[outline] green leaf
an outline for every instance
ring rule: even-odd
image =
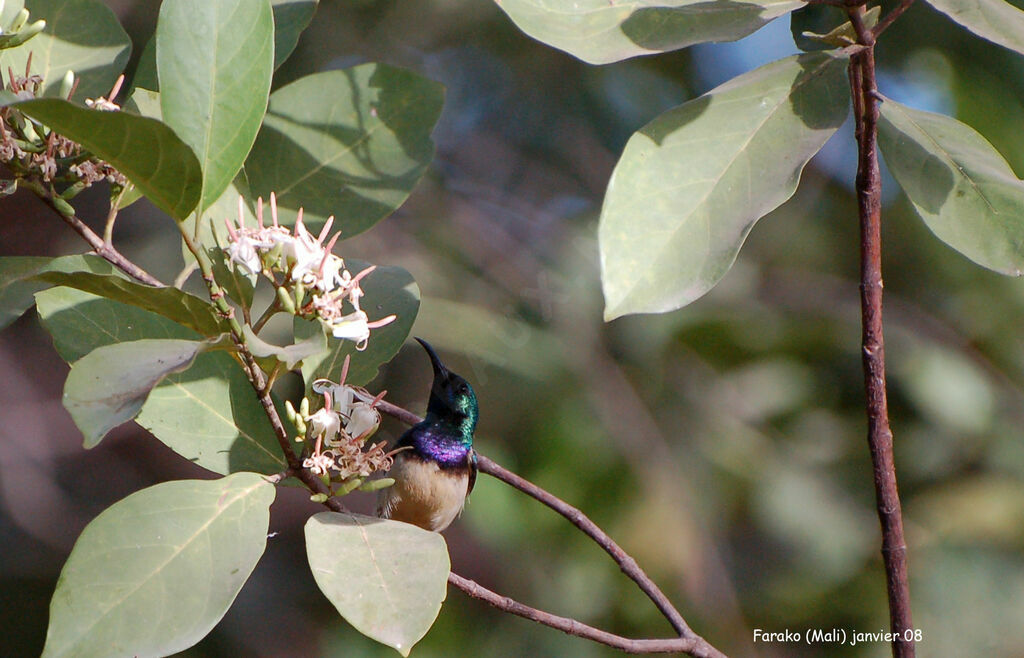
[[[256,474],[242,473],[212,481],[187,480],[164,483],[136,492],[105,510],[84,529],[63,569],[50,605],[50,620],[43,656],[103,657],[172,655],[197,643],[221,620],[265,550],[270,506],[275,496],[275,487]]]
[[[419,309],[419,289],[409,273],[400,267],[379,266],[361,282],[365,294],[360,303],[372,322],[391,314],[398,316],[394,322],[373,330],[366,349],[358,352],[353,342],[328,336],[327,350],[319,356],[312,356],[303,360],[302,373],[308,390],[314,380],[324,378],[338,382],[346,354],[351,357],[347,382],[356,385],[365,385],[377,375],[379,366],[393,358],[408,337]],[[294,325],[294,334],[297,342],[323,332],[320,323],[296,319]],[[346,259],[346,266],[354,275],[369,265],[359,261]]]
[[[53,99],[38,99],[15,104],[19,110],[80,144],[93,154],[114,166],[139,188],[153,203],[177,219],[183,217],[194,208],[199,196],[201,175],[198,162],[188,146],[179,139],[170,128],[159,121],[126,112],[113,112],[87,109],[63,100]]]
[[[425,171],[435,152],[430,134],[440,114],[443,98],[443,87],[412,72],[382,64],[364,64],[352,68],[309,75],[273,92],[265,121],[244,168],[253,198],[258,194],[267,200],[271,191],[276,192],[283,223],[293,223],[296,209],[304,207],[306,225],[316,229],[331,215],[337,216],[335,226],[347,238],[372,226],[402,204]]]
[[[125,107],[126,110],[132,111],[141,116],[147,117],[161,121],[160,93],[137,85],[133,88],[129,103]]]
[[[36,294],[36,305],[41,321],[53,338],[54,346],[61,358],[70,363],[77,361],[99,347],[130,341],[146,339],[168,339],[199,340],[204,337],[194,331],[158,315],[135,306],[131,306],[66,287],[56,287]]]
[[[41,257],[0,257],[0,329],[6,327],[18,318],[34,303],[33,294],[45,288],[49,285],[34,278],[42,272],[51,271],[73,272],[88,271],[103,274],[113,274],[113,267],[106,261],[98,256],[84,255],[74,255],[57,258]]]
[[[836,7],[819,4],[808,5],[792,13],[790,25],[794,42],[801,50],[810,52],[845,47],[856,43],[857,37],[851,22],[845,19],[847,14]],[[866,27],[871,28],[877,24],[881,10],[879,5],[867,10],[862,17]]]
[[[18,48],[3,53],[3,73],[6,78],[8,66],[17,74],[24,74],[28,56],[32,52],[32,72],[41,75],[44,81],[43,93],[50,96],[57,94],[67,71],[73,70],[80,83],[73,99],[80,101],[107,95],[128,61],[131,49],[131,41],[111,9],[98,0],[29,0],[24,5],[29,9],[32,21],[42,19],[47,22],[44,31]]]
[[[247,309],[251,308],[254,296],[256,275],[246,275],[239,269],[230,265],[225,262],[225,254],[223,250],[217,247],[211,247],[206,251],[211,262],[215,279],[230,299]]]
[[[937,237],[978,264],[1004,274],[1020,276],[1024,267],[1024,184],[994,147],[969,126],[946,116],[915,110],[887,98],[882,104],[879,126],[879,143],[887,164],[920,216]]]
[[[161,115],[159,101],[159,93],[138,85],[138,81],[136,78],[136,84],[132,89],[129,99],[125,102],[123,110],[154,119],[161,120]],[[113,186],[111,190],[112,202],[116,201],[118,210],[128,207],[144,196],[142,192],[136,185],[131,185],[118,200],[116,195],[119,190]]]
[[[119,343],[98,348],[74,363],[64,385],[63,404],[85,437],[84,448],[93,448],[112,429],[133,418],[138,414],[153,388],[168,375],[185,370],[192,364],[199,352],[209,347],[209,343],[202,341],[145,339],[137,341]]]
[[[106,275],[81,272],[71,273],[50,272],[37,275],[37,279],[59,286],[66,286],[95,294],[158,313],[176,322],[193,329],[208,338],[229,331],[228,325],[218,315],[210,302],[172,287],[157,288],[136,282],[114,275]]]
[[[243,331],[249,351],[256,357],[273,357],[283,364],[288,370],[292,370],[296,364],[313,355],[322,352],[326,349],[326,341],[323,332],[317,332],[307,339],[287,346],[277,346],[264,341],[251,331],[250,326],[244,325]]]
[[[139,59],[132,81],[133,87],[140,87],[155,91],[159,91],[159,80],[156,61],[156,38],[155,35],[146,42]]]
[[[930,5],[976,35],[997,44],[1020,53],[1024,54],[1024,12],[1003,0],[926,0]]]
[[[274,28],[272,11],[268,0],[165,0],[161,5],[156,34],[156,55],[163,120],[192,148],[204,173],[200,209],[204,209],[220,196],[242,166],[255,140],[267,103],[273,69]]]
[[[240,471],[254,471],[269,474],[285,469],[285,462],[272,427],[239,364],[223,350],[201,353],[188,371],[170,376],[154,389],[136,420],[161,441],[184,457],[210,470],[221,474]],[[127,341],[164,338],[194,340],[202,337],[193,331],[154,313],[68,288],[61,287],[37,293],[36,300],[42,322],[53,337],[56,349],[63,359],[71,363],[99,347]],[[294,432],[280,407],[276,406],[289,432]]]
[[[171,449],[201,466],[217,473],[248,471],[271,474],[284,470],[287,466],[273,430],[260,403],[239,364],[225,351],[214,351],[200,355],[189,370],[169,377],[151,392],[146,404],[136,419],[138,423]],[[296,433],[287,420],[283,406],[275,398],[275,406],[291,437]]]
[[[726,0],[631,0],[612,2],[605,0],[580,0],[569,3],[557,0],[495,0],[522,31],[537,40],[567,52],[590,64],[605,64],[636,56],[677,50],[694,44],[712,41],[735,41],[755,31],[771,20],[805,5],[799,0],[750,0],[746,2]]]
[[[670,311],[690,303],[711,289],[727,273],[754,222],[786,201],[795,191],[803,166],[844,122],[847,112],[846,60],[823,53],[795,56],[774,62],[734,79],[700,97],[662,114],[631,137],[611,177],[600,218],[599,235],[606,320],[632,313]]]
[[[319,0],[271,0],[274,23],[274,69],[278,68],[294,50],[301,32],[309,25],[317,8]]]
[[[353,514],[322,512],[311,517],[305,527],[307,553],[311,569],[318,586],[343,617],[359,631],[371,638],[394,648],[405,656],[431,627],[445,598],[450,564],[446,544],[441,535],[404,523]]]

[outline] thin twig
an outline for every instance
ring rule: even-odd
[[[631,653],[682,653],[703,658],[725,658],[723,654],[698,636],[663,639],[632,639],[613,634],[593,627],[573,619],[559,616],[527,606],[512,599],[498,594],[480,585],[474,581],[464,578],[454,573],[450,573],[448,582],[473,598],[483,601],[498,609],[562,631],[568,634],[591,640],[616,649]]]
[[[913,4],[914,0],[902,0],[902,2],[879,21],[871,31],[876,39],[883,32],[901,15]]]
[[[679,634],[684,637],[691,637],[695,635],[681,615],[660,589],[628,554],[598,526],[578,509],[556,497],[540,487],[508,470],[478,452],[477,457],[479,470],[500,480],[537,500],[560,514],[594,541],[613,558],[620,568],[651,600]]]
[[[858,170],[856,179],[861,237],[861,271],[862,355],[865,383],[869,449],[872,458],[877,509],[882,533],[882,554],[886,571],[893,654],[899,658],[910,658],[915,655],[907,567],[907,554],[893,453],[893,437],[889,423],[887,402],[882,313],[881,234],[881,182],[877,150],[877,125],[879,117],[879,103],[875,77],[874,42],[875,34],[863,23],[863,7],[848,10],[850,18],[861,44],[868,47],[851,58],[851,83],[857,122]]]
[[[131,277],[143,283],[162,288],[164,284],[124,256],[115,248],[106,242],[74,214],[66,214],[59,209],[50,193],[42,189],[32,189],[43,200],[46,205],[74,230],[93,248],[94,252]]]
[[[268,306],[257,320],[251,326],[253,333],[258,335],[259,333],[265,325],[274,315],[283,310],[278,297],[275,296],[273,301]]]
[[[393,404],[385,400],[380,400],[376,406],[380,411],[394,418],[407,425],[416,425],[424,419],[419,416],[403,408]]]
[[[128,188],[127,184],[120,189],[120,191],[117,196],[111,203],[105,225],[103,239],[105,244],[112,245],[113,239],[113,232],[114,226],[119,210],[119,206]]]
[[[480,471],[498,479],[532,497],[559,513],[606,551],[620,567],[652,601],[681,637],[670,640],[631,640],[600,631],[575,621],[533,609],[484,589],[475,583],[454,575],[449,581],[470,595],[488,602],[502,609],[570,633],[598,641],[626,651],[643,652],[666,652],[677,651],[698,655],[722,655],[692,631],[682,616],[660,589],[629,555],[597,525],[578,509],[529,481],[504,468],[489,458],[477,453],[477,464]],[[409,425],[414,425],[423,419],[403,408],[382,400],[377,406],[383,412]],[[692,641],[714,653],[694,653],[680,646]],[[616,639],[613,644],[597,639],[590,631]],[[585,634],[578,629],[589,629]],[[662,649],[656,646],[672,647]]]
[[[182,269],[175,278],[173,285],[175,288],[182,289],[190,276],[194,272],[198,269],[198,265],[193,259],[193,261],[184,265]]]

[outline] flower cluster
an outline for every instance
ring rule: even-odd
[[[293,232],[279,224],[275,194],[271,192],[270,201],[272,224],[268,226],[264,223],[262,197],[257,201],[257,227],[247,227],[244,222],[244,203],[240,196],[237,227],[228,221],[229,243],[225,250],[229,260],[248,275],[266,275],[279,289],[279,299],[287,300],[297,315],[319,319],[336,338],[355,341],[358,350],[365,349],[372,329],[394,322],[397,316],[391,315],[371,322],[360,306],[362,280],[376,268],[371,266],[354,275],[346,268],[343,258],[330,253],[340,233],[324,243],[334,220],[332,215],[316,237],[304,226],[300,207]],[[343,307],[347,301],[348,311]]]
[[[325,406],[312,414],[308,414],[308,400],[304,399],[301,410],[297,413],[290,404],[286,404],[289,417],[303,434],[302,440],[308,440],[312,445],[312,450],[304,460],[303,465],[315,474],[347,484],[345,493],[364,484],[364,480],[375,472],[388,470],[393,464],[392,453],[384,451],[385,441],[366,446],[368,440],[378,428],[382,419],[376,406],[384,395],[372,396],[363,388],[321,379],[313,382],[313,391],[323,396]]]
[[[0,162],[7,164],[22,177],[37,177],[47,184],[56,182],[78,184],[78,190],[103,180],[124,187],[128,185],[127,179],[111,165],[85,152],[79,144],[53,131],[45,131],[43,127],[24,116],[15,108],[8,107],[0,109]],[[39,75],[30,73],[31,61],[30,55],[24,76],[9,73],[7,87],[19,100],[29,100],[37,97],[42,90],[43,80]],[[102,97],[96,101],[85,101],[91,106],[104,109],[120,109]],[[117,94],[124,78],[120,76],[109,94],[112,99]],[[74,90],[74,84],[70,84],[66,94],[69,98]]]

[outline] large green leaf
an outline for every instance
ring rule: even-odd
[[[1024,54],[1024,12],[1003,0],[926,0],[930,5],[973,33],[994,43]]]
[[[187,371],[169,377],[153,390],[136,421],[176,452],[209,470],[219,473],[250,471],[271,474],[285,470],[286,464],[272,427],[240,365],[225,351],[202,353]],[[282,405],[276,404],[279,414],[292,436],[295,432],[288,423]]]
[[[297,44],[300,34],[309,25],[316,10],[319,0],[271,0],[274,23],[274,68],[279,67],[293,51]]]
[[[201,353],[188,371],[168,377],[152,391],[136,420],[161,441],[186,458],[214,472],[256,471],[269,474],[284,470],[285,463],[272,428],[240,366],[224,351]],[[65,287],[38,292],[36,302],[43,324],[53,337],[56,349],[63,359],[73,362],[103,345],[147,339],[174,339],[194,340],[201,337],[193,331],[154,313]]]
[[[419,289],[409,273],[400,267],[380,266],[363,280],[362,285],[365,295],[361,301],[361,307],[372,321],[394,313],[397,317],[394,322],[371,331],[371,337],[365,350],[359,352],[353,342],[328,336],[328,350],[321,355],[303,359],[302,372],[307,389],[315,379],[324,378],[337,382],[346,356],[351,357],[347,380],[351,384],[364,385],[376,377],[379,366],[393,358],[409,335],[419,308]],[[296,341],[304,340],[322,331],[319,323],[298,319],[293,323]],[[361,271],[368,264],[346,258],[346,266],[354,273]]]
[[[50,285],[35,279],[37,275],[47,271],[80,272],[87,271],[102,274],[113,274],[114,269],[108,262],[98,256],[86,255],[74,255],[54,258],[46,257],[0,257],[0,330],[19,318],[34,302],[32,295]]]
[[[132,43],[111,9],[99,0],[28,0],[25,4],[31,15],[31,20],[46,20],[45,30],[17,49],[3,51],[0,61],[5,78],[9,66],[16,73],[24,75],[28,54],[32,52],[32,72],[44,78],[44,95],[57,95],[66,72],[72,69],[79,81],[74,100],[106,96],[129,59]]]
[[[204,338],[196,332],[155,313],[67,287],[55,287],[36,294],[36,306],[43,325],[51,334],[55,348],[62,359],[69,363],[75,362],[99,347],[146,339],[166,339],[199,340]]]
[[[199,642],[225,614],[265,550],[270,506],[275,496],[275,487],[256,474],[241,473],[212,481],[187,480],[164,483],[137,492],[106,509],[83,530],[63,569],[50,605],[50,620],[43,656],[50,657],[164,656],[177,653]]]
[[[192,329],[207,337],[216,336],[229,330],[228,326],[218,315],[210,302],[172,287],[158,288],[139,283],[114,275],[95,274],[83,272],[68,273],[60,272],[45,272],[35,278],[54,285],[71,287],[155,312]]]
[[[440,114],[443,98],[443,86],[409,71],[382,64],[364,64],[352,68],[309,75],[273,92],[265,121],[245,166],[252,197],[261,194],[265,200],[274,190],[285,222],[292,223],[297,209],[304,206],[306,223],[316,228],[332,215],[337,217],[335,225],[347,238],[368,228],[401,205],[425,171],[435,152],[430,134]]]
[[[310,23],[320,0],[271,0],[274,23],[274,69],[278,68],[290,55],[296,47],[300,34]],[[156,59],[156,38],[151,38],[143,49],[133,80],[133,86],[157,91],[159,87]]]
[[[113,112],[88,109],[60,99],[38,99],[15,104],[18,109],[85,147],[90,152],[113,165],[143,192],[153,203],[176,218],[182,218],[194,208],[199,197],[201,178],[199,164],[189,147],[178,138],[171,129],[159,121],[127,112]]]
[[[255,139],[267,106],[274,61],[274,23],[269,0],[164,0],[161,6],[156,35],[156,55],[163,120],[192,148],[198,159],[203,173],[203,184],[200,211],[219,197],[240,169]]]
[[[844,59],[824,53],[795,56],[774,62],[734,79],[700,97],[662,114],[631,137],[611,177],[601,213],[599,235],[606,320],[630,313],[668,311],[684,306],[710,290],[727,273],[754,222],[791,197],[804,166],[846,119],[848,93]]]
[[[64,385],[63,404],[85,437],[84,447],[92,448],[112,429],[135,417],[141,409],[152,389],[168,375],[187,369],[193,362],[198,354],[209,346],[208,342],[169,339],[145,339],[100,347],[74,363]]]
[[[882,115],[879,125],[879,143],[887,164],[919,214],[936,236],[978,264],[1004,274],[1019,276],[1024,270],[1024,184],[994,147],[969,126],[947,116],[920,111],[886,99],[881,108]]]
[[[604,0],[580,0],[569,3],[563,0],[496,0],[499,7],[528,35],[542,42],[565,51],[591,64],[604,64],[636,56],[680,49],[697,43],[737,40],[755,31],[771,20],[804,5],[800,0],[749,0],[742,2],[730,0],[630,0],[615,2]]]
[[[311,569],[319,588],[348,622],[365,635],[394,648],[405,656],[431,627],[445,598],[450,564],[446,544],[441,535],[404,523],[353,514],[322,512],[310,518],[305,527],[307,553]]]

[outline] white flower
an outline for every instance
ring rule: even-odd
[[[370,329],[367,316],[365,312],[359,310],[331,321],[329,326],[333,336],[339,339],[356,341],[358,351],[365,348],[370,335]]]
[[[85,104],[92,109],[106,111],[119,111],[122,107],[101,96],[96,99],[86,99]]]
[[[326,443],[331,444],[342,429],[342,420],[340,414],[336,411],[332,409],[322,408],[307,419],[307,421],[314,437],[322,435]]]
[[[117,96],[124,81],[125,77],[123,74],[118,77],[109,93],[106,97],[101,96],[96,99],[86,99],[85,104],[92,109],[106,111],[119,111],[122,107],[112,101]]]
[[[291,277],[292,281],[300,281],[307,285],[315,285],[319,278],[320,265],[324,260],[325,252],[322,246],[305,228],[301,221],[301,210],[295,228],[295,235],[286,242],[282,242],[282,256],[286,264],[291,265],[292,270]]]
[[[344,260],[340,257],[333,254],[327,253],[324,259],[320,265],[319,275],[316,286],[320,291],[326,293],[341,288],[345,288],[351,280],[351,274],[345,269]]]
[[[260,257],[260,250],[261,242],[255,240],[248,236],[244,236],[239,233],[237,238],[231,241],[227,249],[228,256],[230,261],[238,264],[250,274],[259,274],[262,270],[262,263]]]
[[[329,469],[335,465],[335,460],[332,454],[326,451],[312,456],[303,460],[303,467],[309,469],[315,474],[320,475],[324,475],[328,473]]]
[[[351,435],[355,440],[363,439],[374,433],[378,428],[381,422],[381,417],[379,412],[368,403],[360,401],[357,401],[352,404],[348,422],[346,426],[346,432]]]
[[[326,379],[316,379],[312,385],[312,389],[315,393],[328,395],[332,401],[331,406],[334,411],[347,416],[349,412],[349,408],[355,395],[355,391],[353,387],[332,382]]]

